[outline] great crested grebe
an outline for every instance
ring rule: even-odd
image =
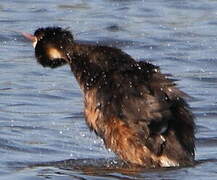
[[[158,67],[147,62],[141,61],[136,61],[126,53],[117,48],[95,45],[82,44],[75,42],[72,35],[68,30],[57,27],[38,28],[33,35],[26,33],[22,33],[25,37],[31,40],[35,49],[35,55],[39,63],[45,67],[55,68],[63,65],[68,64],[83,92],[85,109],[84,110],[86,121],[91,130],[103,139],[105,146],[115,152],[120,158],[126,162],[149,168],[154,167],[165,167],[189,165],[193,164],[195,153],[195,125],[193,116],[189,109],[188,105],[184,99],[186,95],[176,87],[174,82],[161,73]]]

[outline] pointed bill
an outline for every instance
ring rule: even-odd
[[[36,36],[33,35],[28,33],[22,32],[21,34],[27,39],[31,41],[34,48],[35,48],[36,44],[37,44],[37,40]]]

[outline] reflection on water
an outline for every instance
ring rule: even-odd
[[[31,1],[1,0],[0,7],[0,20],[1,24],[0,37],[0,69],[1,73],[0,80],[0,162],[0,173],[1,179],[97,179],[181,179],[216,178],[216,173],[217,119],[217,55],[216,49],[217,45],[216,31],[217,1],[213,0],[183,1],[177,1],[164,0],[156,1],[148,0],[144,1],[120,0],[98,0],[88,1],[84,0],[60,1],[43,0]],[[148,170],[133,168],[114,159],[115,155],[106,150],[101,140],[88,130],[83,117],[83,110],[82,95],[68,67],[62,67],[58,69],[44,69],[36,64],[34,57],[34,51],[18,33],[24,31],[33,32],[37,27],[59,25],[70,29],[73,33],[76,40],[91,43],[98,43],[110,46],[119,47],[137,59],[144,59],[160,66],[163,72],[172,74],[177,81],[179,87],[193,97],[189,102],[196,117],[197,131],[197,151],[196,155],[197,163],[191,167]]]
[[[207,166],[208,163],[217,164],[217,160],[209,159],[199,161],[198,160],[194,166],[190,166],[179,168],[168,168],[150,169],[146,169],[139,167],[133,167],[127,164],[125,164],[121,161],[114,159],[70,159],[69,160],[46,162],[37,164],[31,163],[26,164],[24,163],[19,163],[15,162],[10,164],[8,164],[11,168],[16,169],[19,176],[27,176],[29,178],[36,175],[42,177],[51,179],[54,177],[60,177],[65,176],[70,177],[74,179],[131,179],[142,179],[146,178],[151,179],[156,177],[156,173],[159,179],[165,178],[168,179],[176,179],[179,173],[180,176],[186,174],[189,170],[189,173],[194,173],[201,170],[202,166]],[[213,173],[216,171],[209,170],[209,177],[213,177]],[[26,171],[29,173],[26,175]],[[189,177],[195,177],[193,175]]]

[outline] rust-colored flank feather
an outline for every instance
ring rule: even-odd
[[[95,45],[79,44],[75,42],[71,33],[67,30],[57,27],[50,27],[37,29],[33,37],[25,33],[26,37],[36,38],[35,55],[38,61],[42,66],[54,68],[68,63],[84,94],[84,101],[85,107],[84,111],[87,124],[95,133],[103,139],[105,146],[113,151],[123,160],[128,163],[150,168],[157,167],[165,167],[191,165],[194,161],[195,137],[194,133],[195,129],[194,119],[188,105],[184,99],[187,95],[178,89],[173,81],[160,72],[159,68],[147,62],[141,61],[136,61],[126,53],[117,48]]]

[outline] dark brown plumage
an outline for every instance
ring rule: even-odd
[[[186,165],[192,164],[194,161],[195,136],[194,135],[195,126],[193,116],[187,104],[184,99],[185,93],[176,88],[174,82],[161,73],[158,67],[143,61],[138,62],[128,55],[119,49],[115,48],[97,45],[78,44],[74,42],[73,37],[69,31],[57,27],[39,28],[33,36],[25,33],[24,36],[34,41],[35,47],[35,55],[39,63],[45,67],[49,67],[54,68],[65,64],[69,64],[84,94],[85,110],[84,110],[86,122],[92,130],[104,140],[105,145],[117,154],[123,160],[130,163],[147,167],[162,167]]]

